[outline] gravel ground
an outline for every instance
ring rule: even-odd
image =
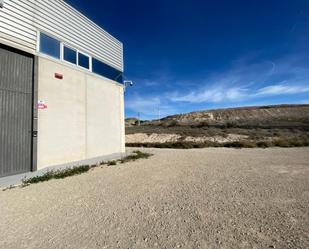
[[[76,249],[83,248],[137,249],[150,248],[229,248],[309,248],[309,148],[301,148],[241,149],[208,148],[196,150],[171,150],[147,149],[155,154],[152,158],[116,166],[99,168],[83,175],[67,178],[0,192],[0,249],[34,248]]]

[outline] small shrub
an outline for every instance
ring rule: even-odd
[[[309,139],[305,140],[304,141],[304,146],[309,146]]]
[[[305,145],[305,141],[301,139],[295,138],[293,139],[292,139],[289,141],[291,146],[298,147],[306,146]]]
[[[3,189],[2,191],[5,191],[13,189],[17,187],[16,185],[10,185],[10,186]]]
[[[256,147],[256,144],[250,141],[246,141],[245,140],[241,141],[237,141],[224,143],[224,147],[231,148],[252,148]]]
[[[147,159],[151,156],[153,155],[148,153],[147,153],[136,150],[137,151],[133,151],[133,154],[130,155],[126,157],[119,161],[122,163],[130,162],[131,161],[135,161],[139,159]]]
[[[274,146],[281,147],[290,147],[290,144],[288,140],[282,139],[278,139],[273,141]]]
[[[257,147],[262,148],[267,148],[273,146],[272,142],[268,141],[260,141],[256,143]]]
[[[137,155],[137,159],[146,159],[150,157],[151,155],[152,157],[152,154],[144,152],[140,152],[142,151],[140,151],[136,150],[132,152],[135,153]]]
[[[63,170],[49,171],[42,175],[26,179],[23,179],[22,182],[25,185],[31,184],[35,184],[41,182],[48,181],[52,179],[62,179],[70,176],[77,175],[81,174],[90,170],[90,166],[86,165],[85,166],[81,166],[72,168],[65,169]]]
[[[55,175],[54,176],[55,179],[62,179],[70,176],[77,175],[81,174],[90,170],[90,166],[86,165],[85,166],[81,166],[72,168],[65,169],[60,171],[56,171]]]
[[[208,122],[204,121],[200,121],[202,122],[199,122],[190,126],[192,128],[209,128],[209,126]]]
[[[176,120],[172,120],[170,121],[164,122],[163,121],[162,126],[166,128],[175,127],[179,125],[177,121]]]
[[[109,166],[113,166],[117,165],[117,161],[110,161],[106,164]]]
[[[238,127],[237,124],[236,124],[232,122],[227,122],[225,125],[225,127],[229,129],[230,128],[237,128]]]

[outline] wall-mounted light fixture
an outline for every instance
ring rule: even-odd
[[[129,80],[125,80],[123,81],[124,87],[124,91],[126,91],[126,88],[130,86],[131,88],[134,84],[133,81]]]

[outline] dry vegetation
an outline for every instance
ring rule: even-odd
[[[188,114],[171,116],[158,121],[150,121],[142,122],[142,126],[137,126],[132,118],[126,127],[127,141],[127,146],[167,148],[192,148],[215,147],[228,147],[247,148],[260,147],[264,148],[269,147],[294,147],[309,146],[309,105],[303,105],[299,106],[279,106],[269,107],[243,108],[211,111],[207,112],[197,112]],[[151,135],[158,134],[162,137],[170,135],[174,135],[173,140],[163,139],[160,141],[155,140],[151,141]],[[138,134],[147,134],[150,138],[145,141],[137,139],[128,139],[133,137]],[[235,138],[230,138],[232,134]]]
[[[59,170],[52,170],[45,173],[45,174],[29,178],[26,178],[22,180],[23,186],[22,184],[23,187],[27,186],[31,184],[36,184],[42,182],[48,181],[54,179],[62,179],[76,175],[79,175],[87,172],[91,169],[104,165],[110,166],[114,166],[118,164],[118,163],[122,164],[126,163],[140,159],[147,159],[153,155],[148,153],[147,153],[136,150],[129,155],[123,158],[118,160],[108,161],[104,161],[100,163],[92,165],[85,165]]]

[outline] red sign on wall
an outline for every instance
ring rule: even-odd
[[[58,79],[62,80],[63,79],[63,75],[59,73],[55,73],[55,78]]]

